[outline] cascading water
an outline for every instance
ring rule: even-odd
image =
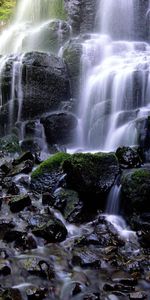
[[[21,121],[22,107],[23,103],[22,76],[24,52],[37,51],[58,53],[59,49],[71,33],[71,27],[67,22],[63,21],[65,17],[64,4],[64,0],[21,0],[17,4],[17,10],[12,24],[1,33],[0,38],[0,55],[2,55],[0,59],[0,109],[6,102],[6,94],[4,97],[2,85],[3,76],[7,68],[11,69],[10,90],[7,94],[7,102],[9,102],[9,108],[8,127],[5,133],[11,132],[12,127],[15,114],[18,123]],[[23,128],[20,132],[20,137],[22,137]],[[18,111],[16,116],[16,106]]]
[[[79,109],[80,127],[78,131],[78,146],[87,149],[108,151],[113,150],[122,145],[135,145],[138,143],[137,138],[137,129],[138,119],[149,114],[150,108],[150,94],[149,85],[150,77],[149,73],[150,57],[150,47],[147,42],[131,41],[134,36],[135,28],[134,24],[135,6],[135,0],[130,0],[126,1],[120,0],[114,0],[108,1],[104,0],[100,2],[99,14],[97,17],[97,24],[99,19],[100,34],[92,34],[89,39],[83,42],[83,52],[81,60],[82,68],[82,90],[80,96],[80,105]]]

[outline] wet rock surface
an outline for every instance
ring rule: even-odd
[[[2,155],[0,168],[2,191],[0,202],[1,206],[0,225],[0,279],[2,283],[0,290],[1,299],[21,300],[28,299],[51,299],[55,300],[88,299],[150,299],[150,261],[149,216],[148,210],[142,213],[135,211],[128,220],[134,232],[126,228],[119,229],[115,224],[121,224],[121,219],[113,223],[113,219],[99,211],[97,207],[93,210],[89,203],[81,191],[86,190],[94,195],[97,188],[108,188],[108,179],[105,173],[105,168],[110,169],[112,161],[112,170],[117,176],[119,171],[119,164],[112,154],[107,158],[103,157],[105,163],[98,164],[97,157],[90,162],[91,156],[87,155],[86,164],[79,164],[78,158],[85,155],[57,154],[38,166],[36,155],[28,151],[14,158]],[[47,181],[46,188],[37,190],[33,184],[33,177],[39,183],[39,178],[46,170],[50,177],[52,173],[53,180]],[[27,161],[32,162],[31,169],[37,168],[33,173],[30,186],[30,174],[19,166]],[[96,185],[96,190],[91,184],[91,163],[100,181],[100,185]],[[77,169],[77,175],[73,177],[71,173],[67,173],[73,181],[68,182],[64,170],[73,172]],[[145,172],[145,168],[124,170],[128,174],[141,171]],[[127,193],[126,197],[135,191],[132,187]],[[78,179],[83,173],[86,182]],[[45,182],[42,178],[41,185],[45,186]],[[98,172],[99,168],[103,170],[103,174]],[[73,183],[70,190],[69,182]],[[20,167],[18,173],[15,168]],[[95,197],[89,199],[93,202]],[[114,184],[115,175],[112,180]]]

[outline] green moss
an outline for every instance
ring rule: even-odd
[[[51,0],[50,5],[50,17],[53,18],[57,18],[62,20],[66,20],[67,19],[67,15],[64,5],[64,0]]]
[[[8,135],[0,139],[0,149],[1,151],[5,151],[11,153],[20,152],[21,148],[20,150],[19,140],[17,136],[13,134],[9,134],[11,135]]]
[[[31,178],[34,179],[38,177],[44,173],[50,172],[57,168],[61,167],[61,166],[64,161],[65,160],[70,156],[69,154],[61,152],[60,152],[50,157],[42,163],[39,166],[36,170],[32,172]]]
[[[139,182],[140,181],[144,179],[149,178],[150,180],[150,171],[146,169],[137,169],[139,170],[135,170],[135,171],[132,175],[132,179]]]
[[[16,0],[3,0],[5,1],[0,1],[0,21],[8,21],[12,15],[14,11],[14,9],[16,5]]]

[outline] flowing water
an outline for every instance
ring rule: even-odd
[[[83,42],[83,52],[81,60],[81,69],[82,83],[81,87],[79,112],[80,126],[77,133],[78,139],[77,146],[87,149],[108,151],[116,149],[118,146],[129,145],[134,145],[138,144],[138,119],[146,116],[150,114],[150,50],[150,46],[147,42],[134,40],[136,28],[134,20],[138,5],[138,1],[130,0],[126,1],[120,0],[109,0],[111,1],[101,0],[97,16],[98,29],[99,33],[91,35],[89,39]]]
[[[23,63],[24,53],[34,51],[52,52],[57,54],[65,39],[63,30],[65,25],[65,34],[71,35],[71,26],[66,22],[62,20],[65,18],[64,4],[64,0],[20,0],[17,4],[16,13],[12,22],[0,35],[0,110],[2,105],[6,104],[6,95],[4,95],[2,85],[3,79],[7,70],[12,69],[11,80],[10,86],[11,86],[9,93],[7,93],[7,101],[9,104],[8,128],[6,129],[6,133],[11,132],[16,108],[16,106],[18,111],[16,116],[18,124],[21,120],[22,109],[23,101],[22,78]],[[23,130],[24,124],[21,124],[20,129],[20,138],[23,139]],[[41,128],[41,132],[43,141],[39,143],[45,145],[45,140],[43,133],[43,128]],[[37,138],[35,132],[35,139]],[[46,149],[46,146],[43,147]]]

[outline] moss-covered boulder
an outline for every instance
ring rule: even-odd
[[[150,211],[150,169],[143,168],[141,169],[133,169],[123,174],[121,182],[122,182],[122,193],[123,201],[122,201],[124,208],[125,212],[130,213],[134,211],[139,213],[146,212]]]
[[[19,139],[18,138],[15,134],[10,134],[12,135],[3,136],[5,137],[0,138],[0,151],[2,151],[10,153],[20,152],[21,151],[19,143]]]
[[[116,155],[119,161],[121,167],[124,168],[129,168],[140,167],[142,163],[142,153],[140,153],[140,148],[121,147],[120,147],[119,147],[116,152]]]
[[[60,178],[61,178],[63,174],[62,169],[62,164],[66,158],[67,159],[70,155],[69,154],[61,152],[59,152],[54,155],[49,157],[48,159],[43,162],[37,167],[35,171],[32,172],[31,177],[31,188],[40,192],[45,191],[51,190],[55,190],[59,185]]]
[[[114,153],[109,153],[107,154],[103,153],[91,154],[89,153],[85,154],[81,153],[77,153],[67,158],[63,163],[63,170],[66,175],[66,180],[68,188],[75,190],[81,194],[81,195],[86,196],[85,199],[89,197],[97,197],[107,195],[115,181],[116,177],[119,172],[119,166],[118,161]]]

